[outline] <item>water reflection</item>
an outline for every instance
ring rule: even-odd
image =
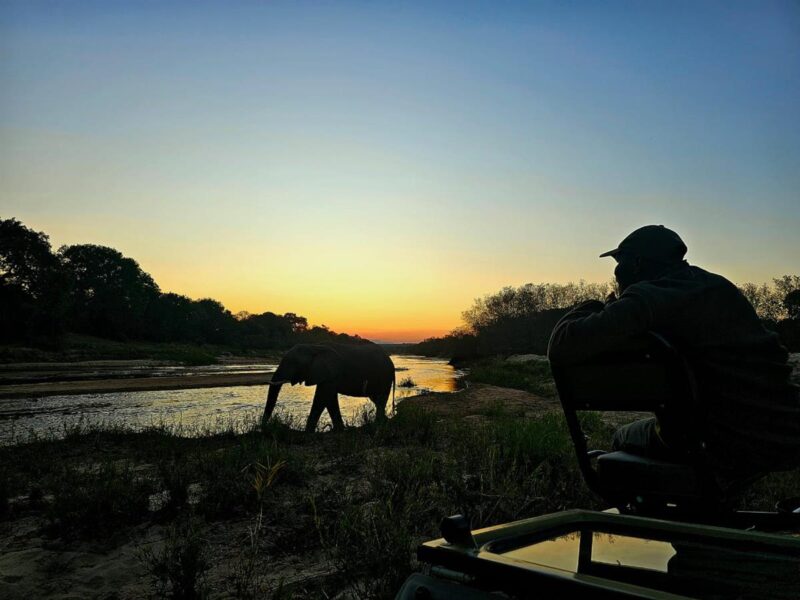
[[[505,557],[570,572],[620,581],[674,594],[685,594],[690,597],[711,600],[777,599],[794,599],[800,597],[800,560],[789,552],[723,543],[713,539],[694,541],[675,539],[656,539],[594,531],[577,531],[507,551],[502,553]]]
[[[579,560],[582,535],[592,535],[592,560],[600,563],[650,569],[666,572],[668,562],[676,554],[672,544],[662,541],[596,532],[574,532],[569,534],[503,553],[508,557],[543,565],[575,573],[579,573]]]
[[[0,405],[0,444],[23,440],[32,433],[59,433],[78,422],[95,423],[118,423],[137,427],[162,424],[183,426],[187,431],[199,428],[206,432],[235,427],[242,427],[260,417],[266,397],[266,385],[155,391],[118,392],[99,394],[71,395],[4,400]],[[393,355],[398,383],[409,377],[415,385],[409,388],[397,386],[396,401],[428,391],[456,391],[461,373],[447,364],[445,360],[413,356]],[[282,389],[276,412],[302,425],[306,420],[315,387],[285,385]],[[169,368],[169,374],[209,373],[239,371],[273,372],[277,365],[273,364],[229,365],[181,369]],[[340,406],[345,422],[356,422],[363,411],[375,409],[369,399],[340,396]],[[320,428],[328,427],[330,422],[326,411],[320,421]]]

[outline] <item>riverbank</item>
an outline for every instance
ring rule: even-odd
[[[406,575],[418,567],[413,553],[419,542],[436,537],[441,517],[459,512],[469,515],[475,528],[569,508],[601,508],[580,479],[564,420],[553,399],[497,386],[474,384],[452,395],[426,394],[401,401],[396,418],[378,425],[367,418],[343,432],[303,433],[278,420],[238,435],[230,431],[199,438],[182,437],[163,427],[134,433],[123,428],[74,430],[64,440],[44,440],[0,450],[0,595],[4,598],[114,598],[171,597],[191,590],[208,598],[391,598]],[[766,508],[800,483],[800,473],[788,473],[762,482],[743,501],[753,508]],[[588,418],[585,425],[595,445],[607,445],[614,427],[598,418]]]
[[[417,567],[414,551],[419,542],[439,536],[438,523],[444,515],[463,512],[479,527],[571,508],[603,508],[585,487],[575,463],[574,452],[548,373],[538,361],[516,363],[497,359],[475,364],[466,388],[454,393],[426,393],[401,400],[396,417],[379,425],[365,415],[344,432],[303,433],[298,423],[275,420],[197,437],[184,428],[151,427],[135,431],[124,426],[86,425],[69,429],[63,439],[40,437],[30,443],[0,448],[0,598],[114,598],[118,600],[149,597],[264,598],[392,598],[404,578]],[[756,485],[742,498],[742,506],[765,511],[800,488],[800,471],[772,475]],[[613,414],[613,418],[588,413],[583,423],[593,448],[608,448],[614,427],[641,414]]]
[[[279,421],[241,435],[229,433],[196,439],[180,437],[162,429],[137,433],[97,429],[71,433],[68,438],[0,449],[5,481],[5,518],[0,524],[0,596],[7,598],[137,598],[172,594],[177,586],[191,585],[211,598],[284,597],[390,597],[414,566],[413,550],[420,541],[435,536],[439,519],[447,513],[468,510],[481,525],[556,509],[565,501],[558,489],[578,489],[577,472],[568,466],[568,439],[555,413],[521,421],[504,414],[502,392],[492,390],[496,403],[486,407],[470,406],[474,393],[464,394],[466,412],[444,416],[426,410],[441,402],[435,394],[400,403],[397,417],[382,426],[366,420],[342,433],[304,434]],[[471,424],[461,417],[484,414],[484,424]],[[508,390],[508,397],[518,399],[518,391]],[[507,443],[515,431],[518,442]],[[585,492],[574,497],[590,501]]]
[[[237,356],[226,354],[216,359],[214,365],[189,366],[173,361],[147,359],[75,361],[71,362],[33,362],[0,364],[0,400],[19,398],[39,398],[44,396],[183,389],[253,385],[264,385],[271,380],[270,371],[274,370],[279,360],[278,356],[270,357]]]
[[[131,361],[167,361],[175,364],[192,365],[211,365],[223,361],[230,356],[270,359],[278,357],[282,352],[278,350],[260,350],[221,345],[161,342],[118,341],[77,334],[66,334],[47,347],[28,346],[19,344],[11,345],[0,345],[0,366],[24,363],[74,363],[78,362],[118,360]]]
[[[208,375],[199,374],[168,376],[124,378],[33,383],[6,385],[0,385],[0,399],[31,398],[59,395],[69,395],[141,391],[185,389],[264,385],[271,381],[271,374],[257,373],[234,373],[220,374]]]

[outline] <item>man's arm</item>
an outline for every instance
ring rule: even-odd
[[[650,308],[637,294],[625,294],[620,299],[604,304],[598,301],[585,302],[566,314],[556,325],[549,341],[548,356],[551,362],[561,364],[579,363],[598,355],[627,348],[632,337],[644,333],[652,328],[653,318]]]

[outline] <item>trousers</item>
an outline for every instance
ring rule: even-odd
[[[611,448],[615,451],[623,451],[649,458],[673,462],[684,462],[690,459],[690,455],[687,450],[670,446],[662,438],[661,427],[656,417],[636,421],[621,427],[614,434]],[[737,492],[762,476],[763,472],[742,471],[730,465],[714,465],[710,474],[714,479],[719,489],[728,492]]]

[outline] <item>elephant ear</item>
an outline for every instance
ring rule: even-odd
[[[341,357],[333,350],[323,346],[319,346],[309,368],[305,383],[308,386],[318,385],[322,383],[332,382],[340,378],[343,372],[343,366]]]

